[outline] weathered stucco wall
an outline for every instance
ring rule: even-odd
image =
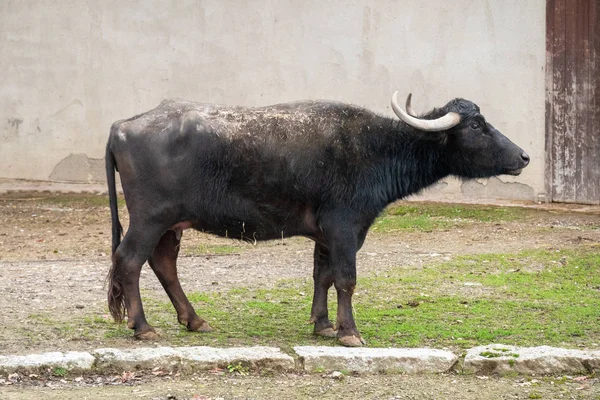
[[[206,102],[259,105],[309,98],[322,98],[352,102],[392,116],[388,101],[393,91],[413,92],[415,109],[423,111],[442,104],[454,97],[465,97],[478,103],[489,121],[529,152],[533,162],[520,177],[463,184],[450,180],[436,187],[446,194],[532,198],[544,191],[544,110],[545,2],[536,0],[454,0],[442,2],[436,0],[278,1],[132,1],[128,0],[84,1],[2,0],[0,10],[0,178],[69,181],[95,181],[104,179],[102,163],[106,138],[111,123],[154,107],[165,97],[178,97]],[[505,185],[501,182],[520,182],[516,185]]]

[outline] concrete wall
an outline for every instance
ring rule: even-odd
[[[103,181],[104,146],[111,122],[154,108],[165,97],[178,97],[206,102],[259,105],[309,98],[324,98],[355,103],[392,116],[388,101],[393,91],[412,92],[415,109],[424,111],[455,97],[465,97],[478,103],[487,119],[530,153],[532,163],[521,176],[462,184],[450,180],[438,186],[442,195],[496,196],[532,199],[544,191],[544,112],[545,2],[540,0],[394,0],[323,1],[319,0],[210,1],[98,0],[79,1],[1,0],[0,9],[0,178],[70,181]]]

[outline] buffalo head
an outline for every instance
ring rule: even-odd
[[[530,158],[527,153],[501,133],[489,123],[485,119],[477,105],[468,100],[458,98],[450,101],[443,107],[432,111],[421,117],[417,117],[411,106],[411,93],[407,97],[405,110],[398,105],[397,97],[398,91],[392,97],[392,108],[399,118],[407,124],[418,130],[428,132],[439,132],[447,149],[448,165],[454,175],[469,178],[476,178],[493,176],[502,174],[517,175],[529,164]]]

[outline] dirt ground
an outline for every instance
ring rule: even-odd
[[[280,375],[267,377],[261,376],[233,376],[220,372],[183,377],[148,377],[138,376],[123,383],[123,376],[82,378],[77,382],[55,379],[50,381],[38,380],[31,382],[0,387],[0,397],[13,400],[25,400],[41,398],[50,400],[123,399],[194,400],[269,399],[287,400],[296,399],[324,399],[422,400],[543,399],[557,400],[562,399],[600,399],[600,389],[593,379],[582,377],[566,377],[510,378],[465,376],[455,374],[433,375],[397,375],[393,376],[379,375],[348,376],[340,379],[334,378],[329,374]]]
[[[106,315],[105,277],[110,264],[110,219],[105,197],[98,195],[63,195],[15,192],[0,194],[0,336],[2,355],[63,350],[87,350],[116,344],[110,341],[56,340],[49,332],[36,332],[35,317],[51,315],[58,321],[67,320],[74,315]],[[176,398],[274,398],[338,398],[343,393],[352,398],[422,399],[447,398],[479,399],[486,398],[600,398],[600,388],[595,379],[580,382],[567,379],[560,384],[547,377],[533,384],[522,378],[482,378],[454,375],[430,377],[356,376],[340,381],[322,376],[242,377],[234,378],[208,374],[192,381],[190,377],[171,380],[145,378],[133,386],[66,381],[46,381],[42,383],[27,379],[19,383],[6,380],[0,388],[0,397],[15,398],[165,398],[176,392]],[[576,245],[600,243],[600,207],[537,206],[539,210],[523,221],[469,224],[457,229],[429,232],[400,231],[387,234],[370,234],[358,257],[359,286],[361,276],[385,271],[391,267],[423,265],[439,259],[464,254],[501,253],[540,248],[568,248]],[[253,245],[217,238],[196,232],[186,231],[179,263],[179,272],[184,289],[195,291],[226,291],[235,287],[268,287],[283,278],[312,279],[312,244],[308,239],[296,238]],[[141,286],[147,291],[167,297],[149,268],[143,269]],[[233,254],[207,255],[196,249],[234,245]],[[141,346],[131,340],[116,345]]]

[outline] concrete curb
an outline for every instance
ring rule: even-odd
[[[429,349],[372,348],[315,347],[311,346],[299,346],[294,349],[304,370],[310,372],[325,370],[342,370],[350,372],[383,373],[441,373],[449,371],[458,361],[458,356],[448,351]]]
[[[16,370],[21,370],[30,371],[42,368],[64,368],[65,370],[82,371],[90,370],[94,364],[95,358],[88,352],[48,352],[48,353],[25,355],[26,356],[0,356],[0,370],[7,372],[12,372]]]
[[[600,369],[600,351],[576,350],[554,348],[546,346],[525,348],[495,344],[468,349],[462,365],[458,356],[448,351],[429,349],[359,348],[300,346],[294,348],[294,358],[275,347],[236,347],[232,348],[194,347],[163,347],[124,349],[104,348],[86,352],[53,352],[20,356],[0,356],[0,373],[32,373],[60,368],[72,372],[108,373],[118,371],[149,370],[157,368],[182,371],[199,371],[231,367],[242,370],[300,371],[310,372],[341,371],[367,373],[442,373],[456,370],[479,375],[514,373],[529,375],[551,375],[584,373]]]
[[[134,370],[159,368],[183,370],[208,370],[216,368],[225,368],[230,365],[242,364],[244,368],[279,370],[295,370],[295,363],[294,358],[282,352],[279,348],[269,347],[254,347],[216,348],[199,346],[197,347],[186,347],[174,348],[168,347],[142,348],[122,350],[109,348],[96,350],[92,352],[96,360],[95,368],[101,370]]]
[[[79,372],[91,372],[98,373],[129,370],[151,370],[157,368],[169,370],[198,371],[239,365],[243,369],[295,370],[296,366],[294,358],[282,352],[279,348],[258,346],[252,347],[215,348],[200,346],[196,347],[161,347],[126,349],[104,348],[94,350],[90,352],[54,352],[28,355],[24,356],[0,356],[0,371],[5,373],[20,372],[35,372],[60,368],[70,371]]]
[[[479,375],[500,374],[515,372],[526,375],[573,374],[589,371],[600,370],[600,351],[562,349],[547,346],[531,347],[527,348],[494,344],[469,349],[465,358],[463,368],[465,372]]]

